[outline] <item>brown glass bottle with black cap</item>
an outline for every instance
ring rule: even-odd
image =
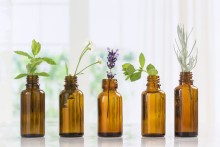
[[[122,97],[117,91],[117,87],[118,87],[116,79],[104,79],[103,78],[102,83],[103,92],[99,94],[98,99],[98,136],[103,137],[118,137],[122,136],[123,128],[123,122],[122,103]]]
[[[176,87],[174,91],[175,99],[174,108],[175,106],[175,136],[180,137],[196,137],[198,134],[198,88],[196,88],[193,84],[192,76],[192,72],[181,72],[180,75],[179,86]]]
[[[142,121],[141,119],[142,127],[142,136],[147,137],[162,137],[165,135],[165,131],[166,111],[165,105],[166,101],[166,97],[165,93],[161,90],[160,91],[159,76],[148,76],[147,81],[148,81],[146,90],[142,92]]]
[[[77,82],[77,78],[78,77],[69,75],[65,77],[65,81],[64,90],[60,93],[59,104],[59,135],[62,137],[79,137],[83,136],[84,132],[84,97],[82,91],[81,92],[78,88]]]
[[[38,80],[38,76],[36,75],[29,75],[28,74],[27,79],[26,89],[22,91],[21,96],[21,118],[20,122],[21,134],[22,137],[43,137],[45,133],[45,95],[44,91],[40,90]]]

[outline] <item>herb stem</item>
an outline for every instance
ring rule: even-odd
[[[100,62],[97,61],[87,66],[77,73],[74,74],[74,76],[81,74],[84,70],[91,66],[92,66]]]
[[[80,63],[82,58],[88,49],[88,48],[90,44],[89,42],[86,47],[84,49],[80,55],[80,57],[78,61],[76,69],[74,73],[74,75],[78,75],[76,74]]]

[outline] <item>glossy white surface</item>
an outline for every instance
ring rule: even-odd
[[[220,135],[217,128],[212,130],[207,126],[202,126],[200,130],[199,136],[195,138],[176,138],[172,135],[172,131],[168,130],[166,136],[159,138],[141,137],[140,132],[140,128],[138,124],[134,125],[124,125],[124,133],[122,137],[118,138],[103,138],[97,137],[96,125],[94,124],[87,125],[85,128],[85,133],[84,137],[78,138],[62,138],[58,136],[58,126],[55,124],[47,124],[46,127],[47,128],[45,137],[41,138],[21,138],[19,132],[19,125],[13,126],[0,126],[0,147],[88,147],[96,147],[94,146],[103,147],[122,147],[120,146],[129,147],[136,147],[140,146],[145,147],[215,147],[219,147],[220,141]]]

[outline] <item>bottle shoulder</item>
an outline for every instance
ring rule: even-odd
[[[25,89],[20,93],[24,94],[29,93],[38,92],[42,94],[46,94],[45,93],[43,90],[39,89]]]
[[[110,90],[108,94],[108,91],[102,91],[98,96],[98,98],[100,98],[108,96],[108,95],[120,98],[122,98],[122,95],[117,91]]]
[[[82,91],[78,89],[72,90],[67,90],[65,89],[61,91],[60,94],[60,95],[67,94],[71,94],[69,95],[73,94],[78,93],[76,94],[83,95],[83,92]]]
[[[181,84],[183,85],[178,85],[175,89],[175,91],[180,90],[185,88],[189,88],[189,87],[194,90],[198,90],[198,88],[196,86],[187,84]]]
[[[146,90],[142,92],[142,95],[153,94],[157,93],[165,95],[167,94],[162,90],[159,89],[158,91],[148,91]]]

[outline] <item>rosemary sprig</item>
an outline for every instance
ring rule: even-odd
[[[192,31],[188,34],[187,33],[185,30],[183,25],[178,25],[177,28],[177,32],[179,41],[179,45],[176,40],[175,38],[175,43],[177,47],[177,49],[176,50],[174,45],[174,50],[177,57],[178,61],[180,64],[182,72],[190,72],[195,67],[197,62],[198,48],[194,47],[196,46],[196,39],[194,42],[192,47],[190,51],[188,51],[188,40],[190,36]],[[196,48],[196,54],[194,57],[192,54],[195,48]]]

